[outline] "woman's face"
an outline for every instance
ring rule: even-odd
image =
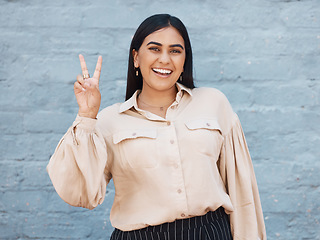
[[[152,33],[145,38],[138,52],[133,49],[134,63],[135,67],[140,69],[143,80],[143,90],[150,89],[158,91],[163,91],[168,90],[175,86],[176,81],[177,81],[182,73],[186,55],[184,41],[179,32],[174,27],[171,26],[161,29]]]

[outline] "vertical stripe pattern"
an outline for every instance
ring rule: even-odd
[[[206,215],[194,217],[186,219],[181,219],[170,223],[166,223],[155,226],[149,226],[145,228],[131,231],[122,231],[118,229],[114,230],[110,239],[111,240],[233,240],[231,233],[230,227],[229,216],[225,213],[223,208],[221,207],[213,212],[208,212]]]

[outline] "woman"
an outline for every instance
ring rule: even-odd
[[[110,216],[111,222],[115,229],[110,239],[266,239],[266,235],[258,190],[251,160],[239,120],[224,95],[216,89],[194,87],[192,73],[192,52],[187,30],[178,18],[165,14],[159,14],[147,18],[138,28],[132,40],[129,57],[126,101],[106,108],[98,114],[100,103],[99,80],[102,60],[99,56],[94,76],[90,79],[83,55],[79,55],[83,76],[78,76],[74,88],[79,108],[78,117],[60,142],[48,165],[47,169],[56,190],[63,200],[72,205],[92,209],[104,200],[107,183],[113,178],[115,189],[115,196]]]

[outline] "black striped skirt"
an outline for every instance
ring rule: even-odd
[[[149,226],[145,228],[131,231],[122,231],[118,229],[115,229],[112,234],[110,240],[232,240],[232,237],[230,227],[229,216],[225,213],[223,208],[221,207],[213,212],[209,212],[203,216],[199,216],[186,219],[181,219],[170,223],[166,223],[154,226]]]

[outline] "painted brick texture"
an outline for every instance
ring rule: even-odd
[[[171,1],[167,0],[149,1],[145,0],[49,1],[31,0],[27,1],[11,0],[0,0],[0,205],[0,239],[108,239],[112,231],[109,216],[114,194],[113,184],[108,185],[106,201],[93,211],[69,206],[61,200],[54,190],[45,168],[59,140],[76,117],[77,106],[73,91],[73,83],[80,69],[77,55],[81,53],[85,56],[89,70],[94,68],[98,54],[104,57],[101,80],[102,107],[124,100],[127,60],[129,45],[135,30],[142,20],[153,14],[166,12],[179,17],[188,27],[194,54],[194,67],[197,86],[216,87],[225,93],[241,120],[253,160],[266,222],[268,239],[320,239],[320,46],[320,0],[183,0]]]

